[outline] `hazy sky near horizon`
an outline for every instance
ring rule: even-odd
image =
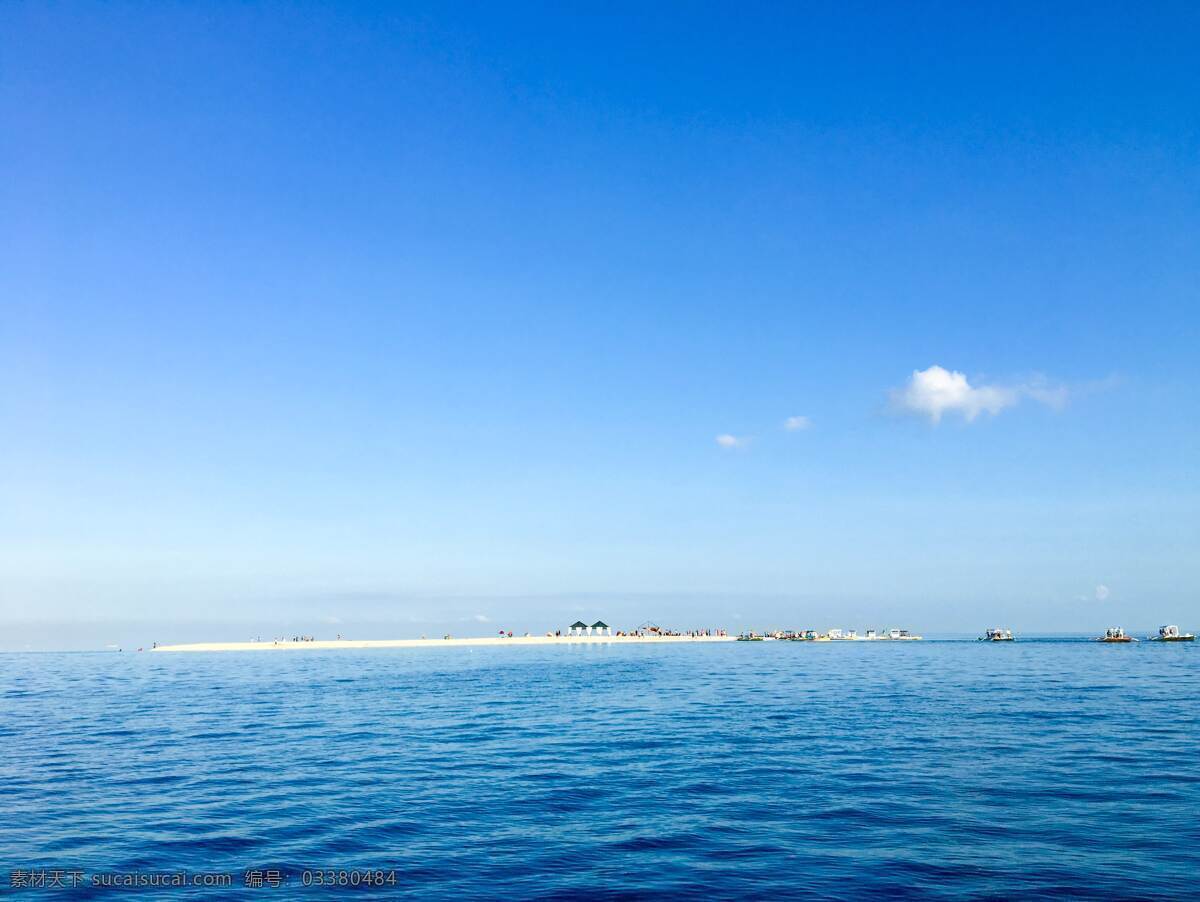
[[[770,611],[796,620],[896,618],[927,631],[1004,624],[1042,629],[1200,621],[1200,17],[1195,4],[1089,4],[495,5],[7,3],[0,11],[0,622],[108,620],[404,621],[407,633],[507,617],[541,630],[554,611],[614,607],[713,624]]]

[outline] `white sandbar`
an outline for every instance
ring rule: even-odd
[[[472,646],[623,644],[649,645],[698,642],[721,642],[736,641],[736,636],[710,636],[537,636],[433,639],[358,640],[349,639],[304,641],[216,642],[156,646],[152,650],[158,652],[272,651],[346,649],[453,647]]]

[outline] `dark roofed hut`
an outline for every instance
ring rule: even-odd
[[[569,631],[569,635],[583,635],[588,628],[587,624],[581,621],[577,621],[570,626]]]
[[[611,628],[602,621],[598,621],[590,626],[593,634],[600,635],[604,635],[606,634],[611,635]]]

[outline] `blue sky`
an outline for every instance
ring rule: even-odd
[[[650,617],[685,625],[906,625],[932,632],[1002,624],[1043,630],[1200,621],[1200,302],[1200,15],[1192,5],[896,4],[495,6],[44,4],[12,3],[0,10],[0,378],[0,615],[9,648],[62,622],[88,623],[83,644],[150,622],[157,637],[205,638],[204,629],[386,630],[393,635],[550,628],[584,610],[626,626]]]

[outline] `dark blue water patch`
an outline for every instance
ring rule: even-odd
[[[1085,898],[1180,898],[1191,894],[1200,864],[1200,712],[1196,708],[1200,649],[1136,646],[1118,651],[1080,642],[1025,642],[1002,648],[968,642],[819,648],[792,644],[642,648],[456,649],[240,655],[9,655],[3,661],[8,688],[0,697],[0,885],[12,868],[40,864],[89,870],[242,870],[246,868],[386,868],[403,881],[394,891],[356,890],[362,898],[647,898],[1002,898],[1069,894]],[[219,899],[230,894],[194,889],[177,896]],[[329,897],[294,885],[287,897]]]

